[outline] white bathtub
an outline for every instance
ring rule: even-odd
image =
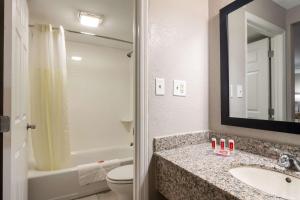
[[[73,167],[61,170],[53,171],[38,171],[33,169],[29,170],[28,178],[29,200],[68,200],[85,196],[97,193],[108,190],[107,186],[106,181],[98,182],[84,186],[80,186],[78,180],[78,172],[76,166],[83,164],[95,162],[100,160],[104,160],[121,159],[121,165],[133,164],[133,149],[130,147],[113,147],[111,148],[99,149],[87,150],[89,151],[72,152],[72,165]]]

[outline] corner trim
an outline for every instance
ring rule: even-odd
[[[148,179],[149,157],[148,149],[149,144],[148,137],[148,38],[148,9],[149,7],[148,0],[136,0],[135,15],[135,35],[136,62],[136,119],[134,141],[135,139],[134,165],[135,169],[134,194],[134,200],[148,200]]]

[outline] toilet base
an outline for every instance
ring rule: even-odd
[[[108,186],[116,195],[117,196],[117,200],[133,200],[133,185],[132,183],[128,184],[118,184],[107,182]]]

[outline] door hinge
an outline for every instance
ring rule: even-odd
[[[9,132],[10,130],[10,117],[8,116],[0,116],[0,132],[5,133],[5,132]]]
[[[268,52],[268,56],[269,58],[273,58],[274,56],[274,50],[269,50]]]

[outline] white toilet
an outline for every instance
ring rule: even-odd
[[[133,200],[133,165],[127,165],[119,167],[118,167],[114,169],[108,173],[106,178],[108,186],[117,196],[118,200]]]

